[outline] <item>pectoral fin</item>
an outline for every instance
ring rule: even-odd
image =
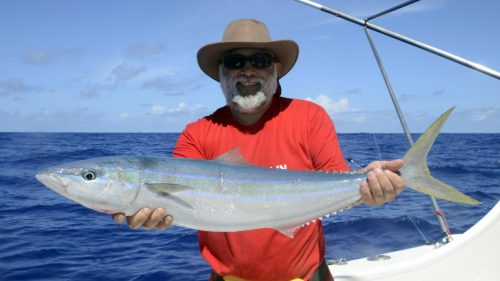
[[[183,185],[166,183],[148,183],[144,184],[146,188],[155,193],[160,197],[171,201],[186,208],[191,209],[195,208],[188,202],[177,196],[176,197],[176,193],[189,190],[191,187]]]

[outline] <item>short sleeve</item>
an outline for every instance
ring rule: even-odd
[[[188,125],[180,135],[178,139],[175,147],[173,153],[173,157],[180,158],[205,159],[201,145],[198,140],[199,133],[197,129],[196,123]]]
[[[350,169],[346,162],[342,153],[334,125],[332,121],[324,109],[318,106],[314,106],[310,118],[308,134],[309,153],[315,170],[334,171],[348,171]]]

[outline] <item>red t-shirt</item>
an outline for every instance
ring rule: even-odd
[[[241,125],[234,120],[227,106],[219,109],[211,115],[189,124],[179,137],[174,152],[174,157],[205,159],[213,159],[235,148],[239,148],[243,157],[251,163],[259,166],[295,170],[320,170],[331,171],[349,170],[341,151],[333,124],[326,112],[320,106],[307,101],[278,97],[274,97],[271,107],[256,124],[249,126]],[[294,278],[309,279],[325,257],[325,241],[321,221],[295,230],[293,239],[271,229],[261,229],[229,233],[198,231],[199,243],[201,254],[218,274],[222,276],[231,275],[250,280],[290,280]]]

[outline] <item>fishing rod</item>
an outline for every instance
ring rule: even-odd
[[[411,0],[398,5],[369,17],[364,20],[359,19],[349,15],[324,6],[309,0],[294,0],[310,6],[356,24],[363,26],[366,35],[384,80],[392,101],[406,137],[411,147],[414,142],[410,133],[396,97],[393,90],[386,72],[373,40],[370,35],[369,29],[374,30],[385,35],[448,59],[455,62],[498,79],[500,79],[500,73],[487,67],[462,58],[450,53],[420,42],[370,23],[369,21],[405,7],[420,0]],[[433,209],[443,232],[444,238],[443,243],[449,242],[451,238],[451,234],[443,212],[440,209],[436,199],[430,196]]]
[[[375,31],[411,45],[435,54],[452,61],[463,65],[475,70],[491,76],[497,79],[500,79],[500,72],[480,64],[476,63],[453,54],[405,36],[373,24],[369,22],[370,20],[401,8],[420,0],[412,0],[399,5],[363,20],[341,12],[309,0],[294,0],[296,1],[318,9],[322,11],[336,16],[343,19]]]

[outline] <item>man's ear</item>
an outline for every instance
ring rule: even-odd
[[[279,62],[275,62],[276,68],[276,70],[278,74],[281,73],[281,72],[283,68],[282,64]]]

